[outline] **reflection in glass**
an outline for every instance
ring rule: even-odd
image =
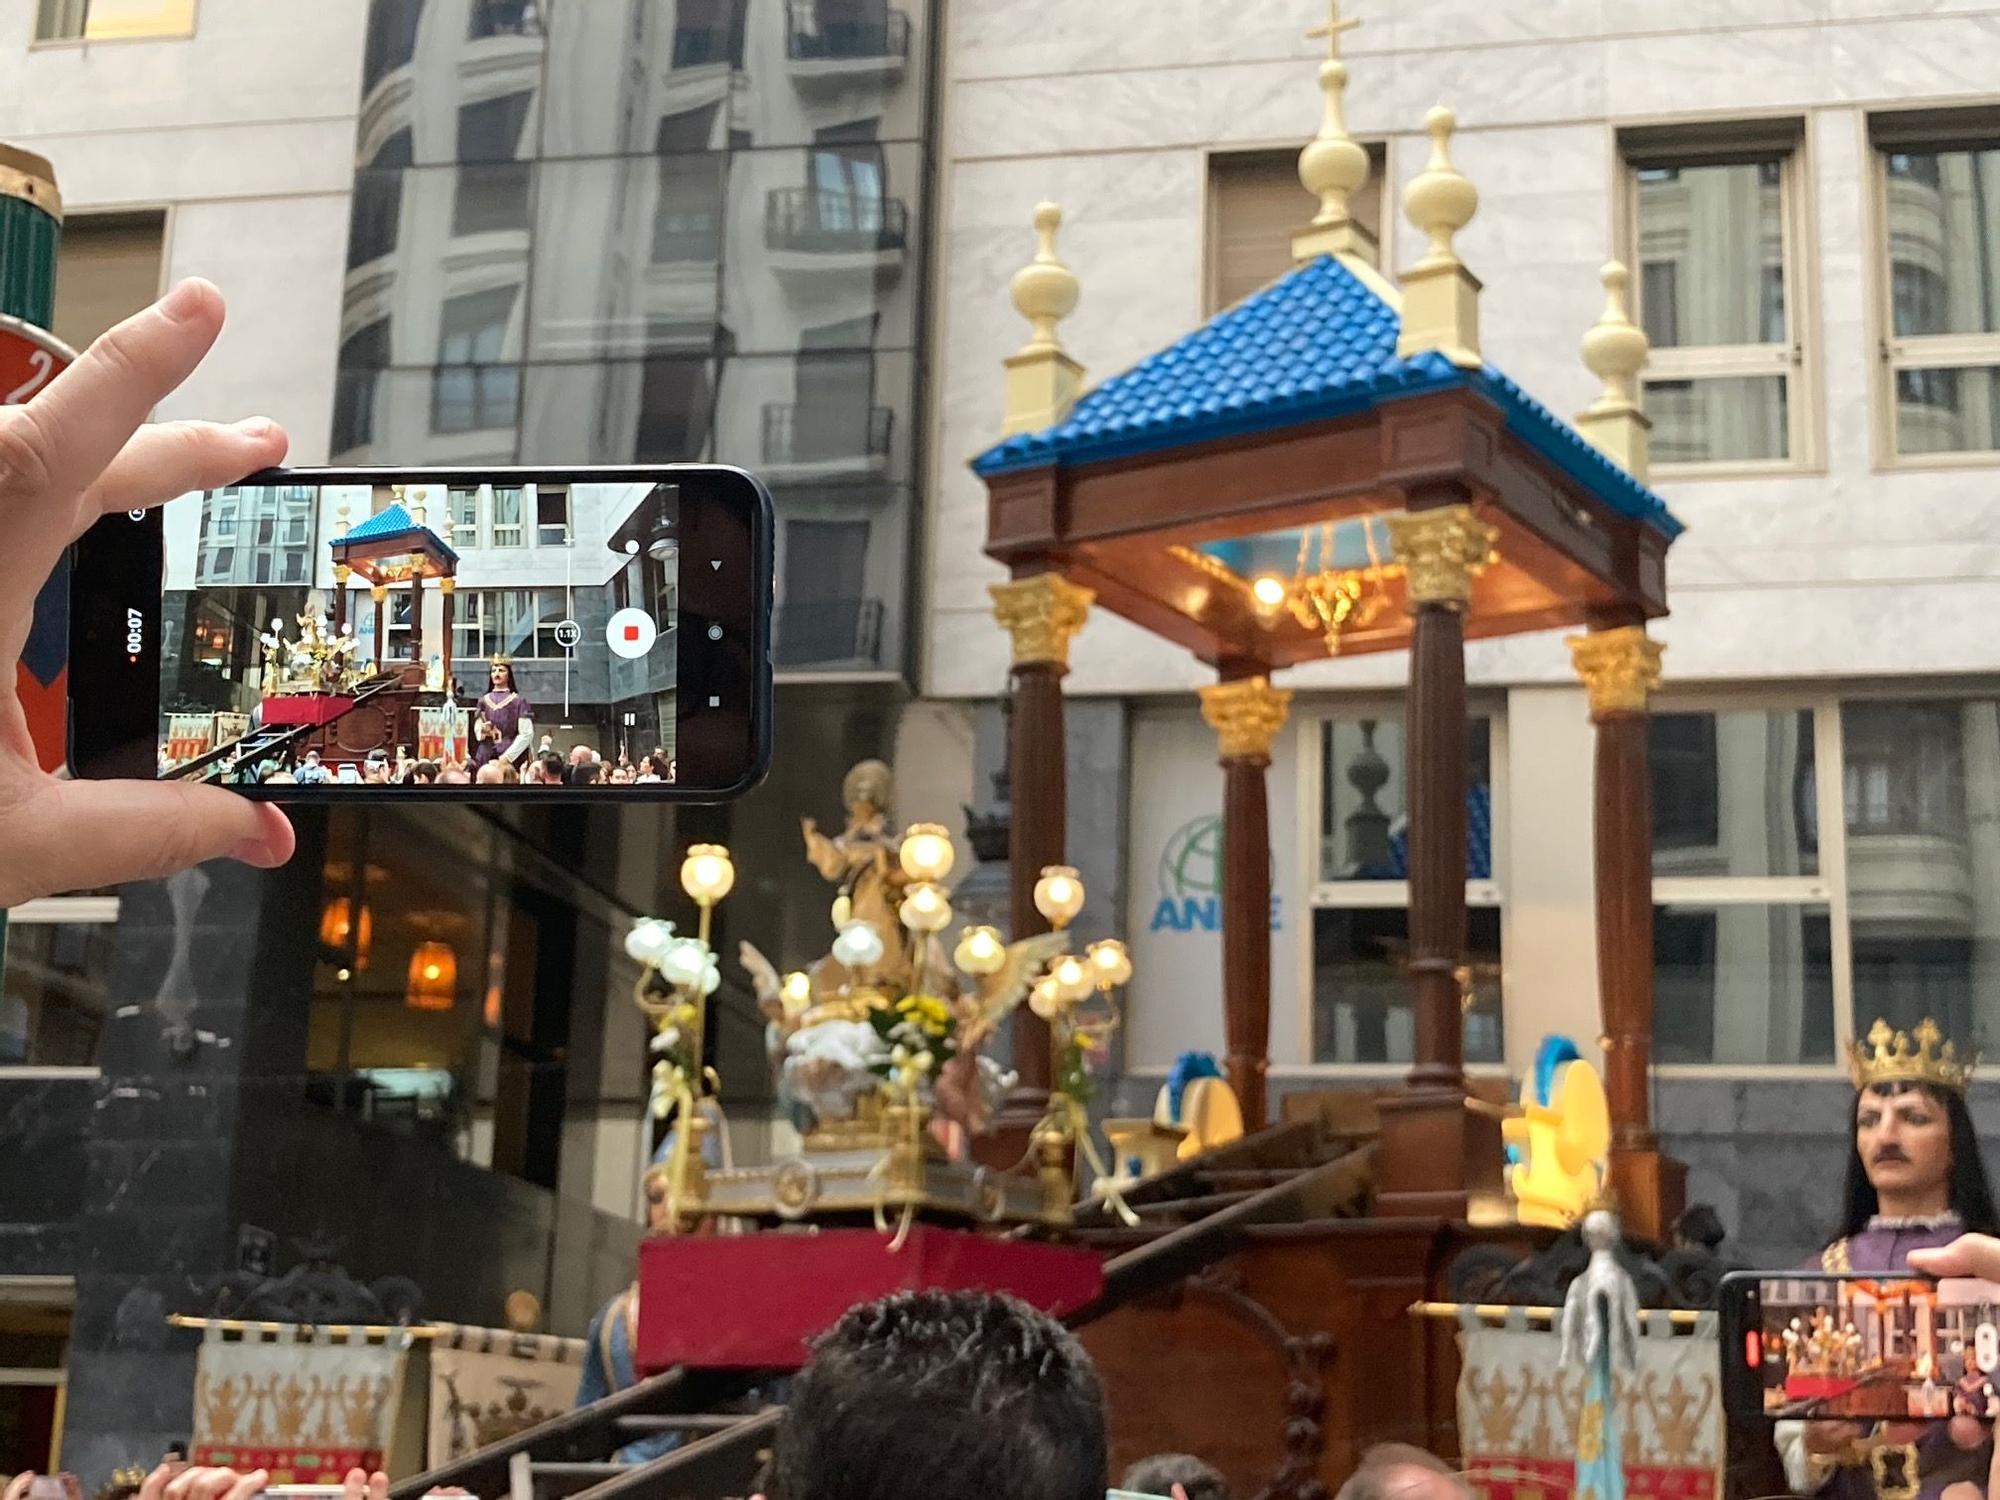
[[[1741,710],[1718,713],[1659,713],[1649,718],[1648,738],[1653,814],[1654,874],[1665,877],[1744,877],[1811,876],[1819,873],[1813,717],[1809,709],[1790,711]]]
[[[364,99],[388,73],[408,64],[413,58],[418,28],[424,11],[424,0],[371,0],[364,49],[362,92]]]
[[[1656,349],[1783,343],[1787,336],[1783,269],[1782,162],[1774,157],[1752,162],[1646,167],[1637,171],[1641,269],[1641,310],[1644,329]]]
[[[906,59],[909,52],[909,17],[890,9],[883,0],[793,0],[788,4],[787,55],[793,60],[812,61],[879,59]]]
[[[438,367],[434,375],[431,417],[433,433],[458,433],[513,427],[518,409],[520,373],[516,367],[494,363],[502,357],[508,325],[520,288],[511,286],[454,297],[444,304],[439,338]]]
[[[1896,336],[2000,332],[2000,148],[1888,153],[1886,157],[1889,242],[1892,259],[1893,325]]]
[[[882,600],[866,596],[870,522],[859,520],[787,520],[783,525],[782,547],[784,560],[776,627],[775,664],[783,668],[841,665],[872,668],[881,665]]]
[[[1793,1064],[1831,1061],[1834,1054],[1830,919],[1826,907],[1782,904],[1677,903],[1655,907],[1655,1062],[1663,1063]]]
[[[531,224],[532,167],[526,162],[498,162],[457,167],[453,205],[452,232],[455,237],[500,232],[525,232]]]
[[[1407,910],[1399,908],[1317,908],[1313,914],[1313,979],[1314,1061],[1324,1063],[1402,1063],[1414,1060],[1415,1020],[1406,968],[1409,945]],[[1501,965],[1501,912],[1494,907],[1469,909],[1464,962],[1470,971],[1474,999],[1465,1016],[1464,1047],[1467,1062],[1496,1062],[1503,1057]]]
[[[0,993],[0,1065],[87,1067],[98,1063],[98,1044],[105,1018],[115,925],[110,923],[15,923],[8,928],[4,986]]]
[[[2000,449],[2000,365],[1900,368],[1895,372],[1897,452],[1905,454],[1983,452]]]
[[[1374,718],[1329,720],[1322,729],[1322,807],[1320,880],[1407,880],[1406,730],[1399,714]],[[1467,879],[1492,880],[1491,722],[1476,716],[1467,723],[1468,817]]]
[[[1789,392],[1784,375],[1657,380],[1645,381],[1645,409],[1652,423],[1651,452],[1662,463],[1781,461],[1789,455]]]

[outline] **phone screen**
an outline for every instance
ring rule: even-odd
[[[278,471],[99,524],[85,541],[129,560],[148,536],[161,583],[151,606],[102,596],[119,569],[91,569],[99,584],[73,611],[72,744],[80,774],[137,774],[222,784],[294,801],[359,793],[497,795],[507,792],[668,797],[736,789],[759,772],[768,690],[768,528],[761,488],[739,471],[695,466],[645,471]],[[134,763],[139,731],[114,684],[152,690],[143,766]]]
[[[1735,1348],[1729,1405],[1732,1413],[1818,1421],[1909,1421],[1969,1416],[1989,1421],[2000,1415],[2000,1286],[1984,1281],[1893,1276],[1762,1274],[1725,1281],[1725,1336]]]

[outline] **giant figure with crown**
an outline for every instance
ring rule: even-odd
[[[1850,1045],[1850,1072],[1855,1088],[1851,1123],[1852,1135],[1839,1232],[1821,1253],[1819,1268],[1829,1272],[1908,1273],[1910,1252],[1940,1247],[1967,1233],[1995,1234],[2000,1225],[1965,1097],[1976,1059],[1945,1039],[1934,1021],[1926,1019],[1909,1034],[1878,1019],[1865,1040]],[[1792,1486],[1798,1493],[1834,1500],[1939,1500],[1954,1483],[1984,1484],[1992,1454],[1990,1437],[1974,1424],[1941,1422],[1881,1423],[1870,1429],[1848,1423],[1778,1423],[1776,1438]]]

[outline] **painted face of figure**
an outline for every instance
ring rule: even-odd
[[[513,691],[514,687],[511,667],[504,663],[495,663],[490,670],[490,686],[496,691]]]
[[[1946,1189],[1951,1168],[1951,1126],[1944,1108],[1922,1089],[1910,1088],[1897,1092],[1864,1091],[1858,1101],[1856,1119],[1856,1145],[1869,1181],[1878,1193],[1905,1195]]]

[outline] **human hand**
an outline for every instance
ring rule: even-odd
[[[349,1470],[344,1479],[342,1489],[342,1500],[387,1500],[389,1482],[385,1473],[378,1471],[371,1474],[357,1467]]]
[[[269,1481],[268,1472],[262,1469],[241,1473],[225,1467],[183,1466],[176,1470],[175,1465],[163,1463],[153,1471],[142,1485],[138,1500],[251,1500],[263,1492]]]
[[[183,382],[211,348],[223,325],[223,299],[209,283],[188,279],[156,304],[115,326],[25,405],[0,407],[0,845],[10,854],[0,871],[0,910],[43,895],[168,875],[207,860],[229,857],[259,868],[278,867],[294,852],[294,834],[282,811],[215,788],[176,782],[62,781],[40,770],[13,673],[32,627],[34,598],[67,547],[102,516],[153,507],[184,493],[221,486],[282,460],[288,443],[281,429],[264,417],[227,425],[188,421],[144,424],[149,411]]]
[[[24,1500],[33,1481],[37,1476],[34,1471],[24,1471],[12,1477],[0,1493],[0,1500]]]

